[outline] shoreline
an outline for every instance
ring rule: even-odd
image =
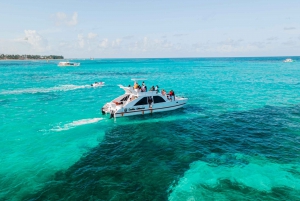
[[[58,60],[68,60],[66,59],[0,59],[0,61],[30,61],[35,60],[39,61],[39,60],[43,61]]]

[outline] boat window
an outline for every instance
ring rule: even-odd
[[[142,105],[147,105],[148,104],[147,99],[147,97],[145,97],[143,98],[136,103],[135,106]]]
[[[127,101],[129,97],[129,95],[126,96],[119,101]]]
[[[159,96],[153,96],[154,102],[155,103],[161,103],[166,101],[161,97]]]

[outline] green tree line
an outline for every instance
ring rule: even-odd
[[[0,54],[0,60],[11,59],[19,60],[34,59],[64,59],[64,57],[63,56],[53,55],[42,56],[40,55],[14,55]]]

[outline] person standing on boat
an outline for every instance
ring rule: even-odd
[[[153,100],[151,96],[148,97],[149,108],[152,108],[152,104]]]
[[[169,93],[170,99],[172,102],[173,100],[174,93],[172,89]]]
[[[156,93],[159,93],[159,88],[157,84],[155,88]]]
[[[172,90],[171,90],[173,95],[174,100],[175,102],[175,92]]]
[[[142,90],[143,92],[147,92],[147,88],[143,80],[142,85]]]
[[[139,85],[138,84],[136,81],[134,85],[134,89],[137,93]]]

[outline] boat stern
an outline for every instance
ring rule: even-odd
[[[122,108],[118,105],[115,104],[117,103],[112,102],[108,102],[110,103],[106,103],[102,108],[101,111],[103,115],[108,114],[110,114],[110,118],[116,117],[115,116],[115,114]]]

